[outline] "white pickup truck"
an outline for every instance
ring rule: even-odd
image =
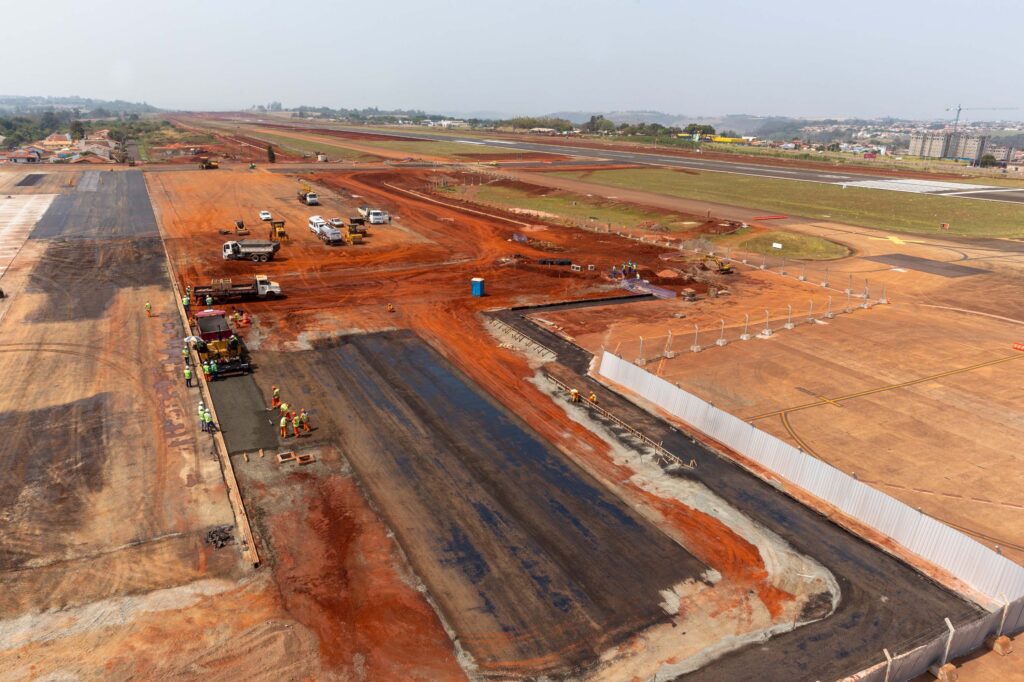
[[[310,231],[317,235],[323,241],[329,244],[340,243],[344,243],[344,234],[318,215],[308,217],[308,224]]]
[[[358,207],[359,214],[370,224],[377,224],[375,225],[385,224],[390,222],[390,217],[388,213],[382,210],[371,208],[367,206]]]

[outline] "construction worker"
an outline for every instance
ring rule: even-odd
[[[190,285],[185,287],[185,296],[189,298],[191,298],[192,289]]]
[[[188,296],[183,295],[181,301],[182,299],[182,305],[187,316],[190,309],[190,300]]]
[[[147,316],[148,317],[152,317],[152,307],[150,302],[146,300],[145,304],[145,308]]]
[[[186,382],[186,386],[190,388],[192,387],[192,369],[187,364],[184,368],[184,377]]]
[[[596,395],[594,391],[590,391],[588,398],[589,402],[596,405],[598,401]]]
[[[205,431],[205,421],[204,417],[205,407],[201,400],[198,405],[198,416],[200,423],[201,429]]]
[[[210,359],[210,372],[212,376],[212,380],[217,380],[219,375],[219,368],[215,359]]]
[[[190,354],[189,349],[187,345],[185,345],[182,350],[182,354],[183,360],[186,365],[190,365]]]
[[[208,383],[210,380],[210,370],[209,361],[204,360],[202,364],[202,371],[205,379]]]
[[[280,407],[280,413],[284,416],[288,416],[290,408],[289,404],[286,402],[282,402],[279,407]]]
[[[291,421],[293,429],[294,435],[296,438],[300,438],[300,433],[299,429],[300,425],[300,418],[298,414],[296,414],[292,417]]]
[[[579,391],[574,388],[570,390],[570,398],[572,403],[578,403],[580,399]]]
[[[305,408],[302,408],[299,414],[299,419],[304,431],[307,432],[311,432],[311,428],[309,422],[309,418]]]
[[[288,420],[286,416],[282,415],[280,422],[280,438],[288,438],[287,433],[286,429],[287,429]]]
[[[272,409],[279,408],[281,404],[280,393],[279,389],[276,385],[272,385]]]
[[[213,304],[213,300],[211,295],[208,294],[205,299],[206,306],[207,308],[211,308]]]
[[[213,434],[216,430],[212,417],[212,414],[208,408],[204,412],[204,417],[206,424],[206,429],[209,433]]]
[[[236,326],[240,326],[242,321],[242,317],[240,312],[236,309],[233,313],[232,317]]]

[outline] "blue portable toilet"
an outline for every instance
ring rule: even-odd
[[[485,294],[485,282],[484,278],[477,277],[471,279],[472,287],[472,297],[483,297]]]

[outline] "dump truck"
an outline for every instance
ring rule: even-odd
[[[242,341],[231,329],[226,317],[225,311],[217,309],[209,309],[194,313],[196,335],[199,340],[193,342],[201,361],[215,360],[218,367],[218,375],[249,373],[252,369],[247,349]]]
[[[217,161],[204,156],[199,158],[199,169],[215,169],[219,168],[219,164]]]
[[[222,247],[222,255],[224,260],[250,260],[254,262],[265,262],[273,259],[280,246],[279,242],[260,240],[242,240],[225,242]]]
[[[320,216],[311,216],[308,220],[309,229],[320,239],[327,244],[335,244],[344,242],[344,236],[338,229],[327,222]]]
[[[301,182],[297,195],[300,202],[306,205],[318,205],[319,203],[318,197],[315,192],[312,191],[312,187],[306,182]]]
[[[266,275],[258,275],[241,281],[234,281],[230,278],[218,279],[213,280],[209,285],[196,286],[192,291],[196,301],[201,303],[205,301],[208,296],[216,302],[238,299],[253,298],[272,298],[281,294],[281,289],[278,283],[270,280]]]

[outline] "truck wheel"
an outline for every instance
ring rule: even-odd
[[[260,256],[254,253],[251,257],[251,261],[255,263],[260,261]]]
[[[268,258],[268,256],[266,255],[260,255],[259,258],[259,262],[267,262]]]

